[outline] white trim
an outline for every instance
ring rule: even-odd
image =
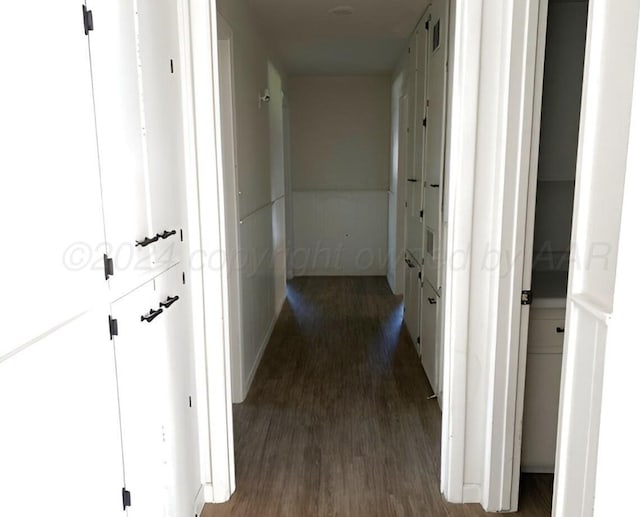
[[[463,503],[476,503],[481,500],[482,496],[483,489],[482,485],[478,484],[465,484],[463,487]]]
[[[247,396],[267,346],[271,338],[274,329],[283,307],[286,298],[283,298],[276,306],[276,311],[272,320],[264,336],[254,363],[247,377],[243,386],[242,400],[244,400]]]
[[[201,461],[201,473],[206,502],[222,502],[228,500],[235,489],[230,374],[228,313],[228,291],[226,265],[218,269],[206,267],[208,257],[225,249],[225,226],[222,172],[220,104],[220,89],[218,71],[217,34],[215,0],[181,0],[178,11],[181,24],[181,42],[184,74],[183,78],[187,201],[194,340]]]
[[[523,284],[529,200],[530,173],[539,19],[539,0],[514,3],[505,20],[503,47],[505,53],[501,71],[507,94],[501,113],[502,138],[498,163],[503,179],[501,226],[499,241],[501,264],[497,295],[497,321],[495,343],[490,360],[489,399],[487,414],[487,444],[485,462],[485,479],[483,506],[487,511],[517,511],[520,469],[521,423],[522,416],[517,413],[524,407],[519,397],[524,397],[524,377],[526,365],[526,338],[522,340],[521,316],[526,321],[529,312],[523,313],[520,298]]]
[[[450,151],[445,165],[448,169],[449,189],[449,201],[446,219],[450,223],[447,235],[447,254],[443,300],[444,307],[443,328],[443,393],[441,490],[448,501],[460,503],[464,501],[464,482],[467,370],[467,351],[469,331],[469,310],[471,273],[467,258],[470,251],[473,220],[474,190],[480,74],[480,63],[482,3],[477,0],[458,0],[455,7],[456,11],[450,22],[453,32],[453,47],[450,52],[452,61],[451,102],[449,133]],[[467,264],[462,267],[456,263],[458,252],[462,253]]]
[[[217,12],[219,52],[222,52],[225,62],[220,63],[221,94],[223,99],[229,99],[228,103],[221,111],[223,128],[232,135],[223,157],[224,164],[223,169],[224,192],[226,223],[227,244],[226,262],[233,267],[227,268],[229,288],[229,305],[232,309],[229,315],[230,350],[232,370],[231,374],[232,400],[237,403],[243,401],[242,366],[244,359],[243,355],[242,296],[239,262],[240,236],[239,224],[243,224],[239,217],[239,211],[237,197],[238,188],[237,167],[237,135],[235,93],[234,48],[233,30],[225,18]]]
[[[202,485],[199,490],[195,498],[193,510],[195,515],[199,516],[203,513],[206,502],[205,497],[205,485]]]

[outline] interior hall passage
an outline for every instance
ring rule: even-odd
[[[414,347],[402,322],[402,300],[391,292],[384,277],[301,277],[289,282],[286,301],[246,400],[234,407],[234,425],[237,490],[228,503],[206,507],[203,517],[235,515],[289,516],[389,516],[393,515],[462,516],[486,515],[479,505],[452,505],[445,502],[439,491],[441,414],[436,400],[427,398],[431,390]],[[550,515],[551,482],[549,477],[527,477],[519,515],[536,516]]]

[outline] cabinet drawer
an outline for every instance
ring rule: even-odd
[[[564,311],[551,310],[547,311],[543,310],[538,311],[532,310],[529,328],[528,353],[562,353],[563,349],[565,324]]]

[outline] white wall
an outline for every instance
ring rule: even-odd
[[[234,402],[241,402],[246,395],[284,301],[285,255],[283,251],[284,234],[284,171],[282,99],[283,79],[263,37],[244,0],[219,0],[218,9],[233,31],[233,52],[237,169],[239,241],[240,247],[237,262],[240,272],[242,338],[240,343],[232,343],[232,353],[241,353],[240,383],[242,389],[233,393]],[[271,94],[271,103],[259,103],[259,96],[268,88]],[[234,173],[227,170],[224,175]]]
[[[291,120],[291,138],[294,235],[293,266],[296,275],[349,274],[385,275],[387,258],[388,202],[390,150],[390,120],[391,78],[387,76],[304,76],[291,78],[289,85]]]

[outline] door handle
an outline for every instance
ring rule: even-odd
[[[560,334],[566,333],[565,332],[565,328],[561,327],[556,327],[556,332]]]
[[[416,183],[418,180],[417,179],[409,178],[406,180],[409,182]]]
[[[171,236],[175,235],[177,233],[176,230],[169,231],[165,230],[162,234],[157,234],[157,237],[164,240]]]
[[[409,259],[405,258],[405,261],[409,268],[413,268],[412,269],[416,267]]]
[[[141,322],[145,321],[149,323],[150,323],[158,316],[164,312],[162,308],[161,308],[157,310],[150,309],[149,313],[146,315],[142,315],[141,318]]]
[[[428,300],[429,304],[433,305],[437,304],[437,300],[434,298],[429,297]]]
[[[144,247],[148,246],[151,244],[157,242],[160,237],[159,235],[155,235],[154,237],[148,238],[150,237],[145,237],[145,239],[141,241],[136,241],[135,247],[139,247],[137,246]]]
[[[163,308],[167,308],[167,309],[177,301],[179,300],[179,296],[176,295],[175,297],[167,297],[166,301],[162,302],[160,302],[160,307]]]
[[[430,187],[433,188],[438,188],[441,186],[438,184],[432,184],[434,183],[430,184]]]

